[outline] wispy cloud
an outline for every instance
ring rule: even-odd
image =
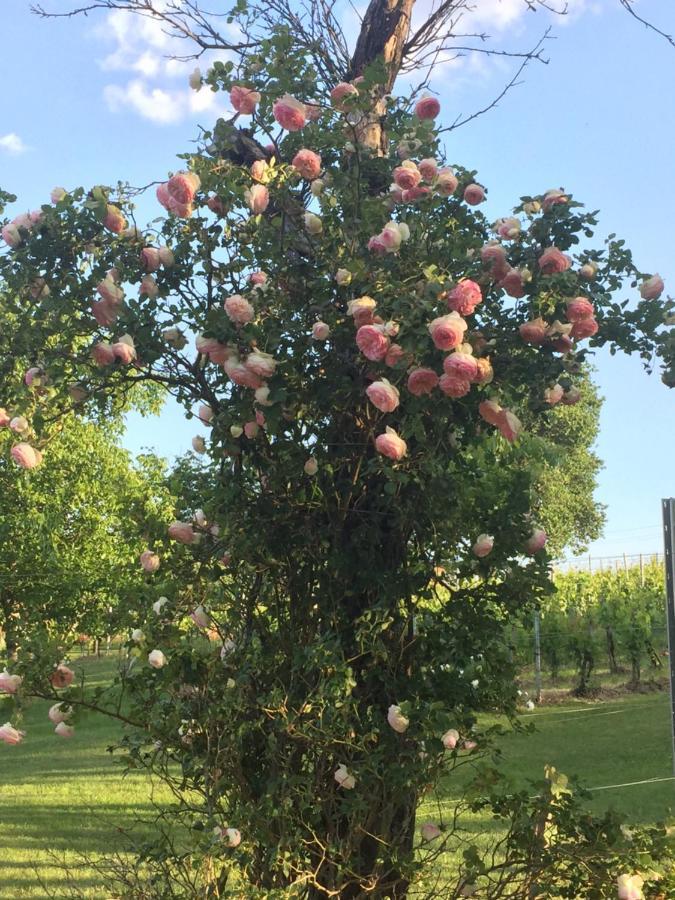
[[[27,152],[30,148],[24,142],[19,135],[14,132],[10,132],[0,137],[0,150],[11,155],[17,156]]]
[[[152,18],[135,16],[124,10],[114,10],[106,16],[104,26],[96,30],[98,37],[114,46],[100,61],[101,70],[110,73],[125,73],[129,76],[127,81],[112,81],[104,86],[104,100],[111,111],[117,113],[128,110],[158,125],[171,125],[208,111],[213,118],[228,111],[218,105],[218,96],[205,87],[197,93],[188,87],[188,78],[196,63],[176,58],[194,49],[181,40],[167,33],[166,25]],[[225,54],[210,53],[201,57],[199,64],[203,71],[216,59],[227,59]]]

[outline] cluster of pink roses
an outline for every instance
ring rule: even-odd
[[[542,528],[534,528],[524,545],[524,551],[529,555],[533,555],[540,551],[545,545],[547,541],[547,534]],[[472,546],[472,551],[475,556],[479,558],[484,558],[492,552],[494,545],[494,536],[486,534],[480,534]]]
[[[128,334],[123,334],[118,340],[111,344],[105,341],[99,341],[94,344],[91,349],[91,356],[95,364],[100,367],[107,367],[117,361],[122,365],[129,365],[135,360],[137,355],[133,338]]]
[[[12,458],[22,469],[33,469],[40,465],[43,460],[43,453],[25,440],[21,440],[11,447],[10,454]],[[5,408],[0,408],[0,429],[7,428],[19,437],[26,438],[30,436],[31,428],[27,419],[23,415],[11,416]],[[25,376],[29,386],[33,381],[33,372],[41,372],[41,369],[29,369]]]
[[[192,214],[195,195],[200,186],[199,176],[195,172],[182,171],[175,174],[166,182],[159,185],[156,192],[157,198],[162,206],[169,212],[181,218],[189,218]]]
[[[457,189],[459,182],[451,168],[439,166],[434,158],[426,158],[417,163],[409,159],[404,159],[402,163],[393,170],[393,182],[390,187],[389,198],[392,203],[409,203],[430,195],[434,192],[441,196],[447,197],[453,195]],[[479,205],[485,198],[485,191],[483,187],[472,182],[464,189],[463,198],[469,205]]]
[[[23,241],[22,231],[29,232],[42,221],[43,215],[42,210],[35,210],[28,213],[19,214],[9,223],[2,228],[1,235],[3,240],[10,248],[15,249],[20,246]]]

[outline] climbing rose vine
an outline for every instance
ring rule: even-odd
[[[128,646],[135,663],[96,704],[111,708],[122,690],[130,699],[122,745],[133,767],[147,767],[173,783],[178,802],[170,818],[176,845],[161,828],[142,854],[159,886],[171,884],[172,896],[404,897],[453,842],[453,815],[438,806],[415,838],[415,808],[458,766],[487,758],[491,737],[477,725],[477,711],[487,707],[513,714],[517,699],[502,623],[548,590],[546,543],[534,484],[545,441],[530,428],[555,405],[579,403],[578,378],[590,353],[602,346],[639,353],[649,368],[660,359],[667,384],[673,382],[672,304],[658,275],[638,270],[621,240],[592,244],[595,216],[563,190],[534,191],[493,222],[484,217],[489,193],[474,171],[447,164],[435,124],[441,108],[436,97],[386,100],[386,153],[380,156],[363,141],[380,72],[375,65],[349,83],[327,85],[307,71],[285,32],[270,37],[270,57],[193,73],[190,84],[227,92],[233,109],[168,178],[158,172],[154,221],[147,229],[137,227],[133,193],[123,188],[54,189],[51,203],[4,224],[2,270],[8,304],[16,323],[14,380],[4,383],[2,427],[13,432],[8,451],[18,472],[50,464],[38,425],[70,407],[104,412],[111,397],[149,380],[171,393],[200,429],[192,443],[206,474],[202,492],[139,557],[150,586]],[[51,679],[52,719],[65,737],[87,692],[61,668]],[[612,860],[610,871],[560,876],[563,885],[625,892],[640,884]],[[13,696],[48,687],[51,670],[19,662],[0,687]],[[491,896],[477,855],[468,854],[462,877],[441,896]],[[542,823],[562,809],[548,779]],[[549,830],[529,831],[553,867]],[[31,739],[10,722],[0,732],[8,744]],[[169,545],[180,564],[164,565]]]

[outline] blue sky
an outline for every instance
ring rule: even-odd
[[[532,47],[547,25],[554,24],[554,38],[547,43],[548,66],[532,64],[521,84],[491,112],[447,136],[448,159],[477,169],[490,194],[485,211],[491,219],[507,214],[519,196],[562,186],[591,208],[601,210],[599,235],[615,231],[626,239],[643,271],[658,271],[675,292],[675,178],[673,172],[675,113],[670,96],[675,75],[675,49],[630,18],[616,0],[573,0],[567,20],[527,12],[523,0],[475,0],[474,29],[491,33],[500,47]],[[177,64],[163,58],[172,49],[158,30],[116,13],[100,12],[85,19],[41,21],[30,14],[28,0],[3,0],[0,10],[5,88],[0,95],[0,185],[20,196],[22,210],[44,203],[55,184],[71,187],[126,180],[138,186],[154,181],[176,166],[175,154],[189,148],[200,124],[209,128],[224,105],[223,97],[187,89],[187,75],[194,64]],[[643,372],[638,360],[597,356],[598,379],[605,402],[597,451],[604,461],[597,497],[609,507],[605,536],[590,548],[594,555],[634,554],[661,551],[660,497],[675,495],[675,467],[673,460],[675,394]],[[432,82],[442,101],[444,123],[481,107],[498,92],[512,71],[507,61],[473,57],[443,65]],[[133,451],[148,446],[169,457],[187,450],[196,426],[169,408],[156,422],[131,418],[125,444]],[[675,34],[675,8],[659,0],[638,0],[635,10]],[[52,11],[70,7],[66,0],[44,0]]]

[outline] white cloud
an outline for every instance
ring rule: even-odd
[[[10,132],[0,137],[0,150],[1,150],[11,155],[20,155],[26,152],[30,149],[23,141],[19,135],[14,132]]]
[[[207,86],[197,93],[188,87],[188,79],[195,66],[195,60],[186,61],[176,58],[194,50],[187,43],[167,33],[167,28],[160,20],[138,16],[122,10],[114,10],[106,16],[104,25],[96,29],[97,37],[113,45],[111,50],[101,58],[99,65],[103,71],[111,73],[127,73],[129,77],[126,81],[108,83],[103,90],[104,99],[112,113],[128,110],[158,125],[169,125],[208,112],[212,118],[232,112],[217,106],[217,96]],[[217,59],[223,61],[228,59],[228,53],[211,52],[200,57],[199,64],[203,72]],[[235,26],[227,26],[227,36],[231,40],[240,36]]]

